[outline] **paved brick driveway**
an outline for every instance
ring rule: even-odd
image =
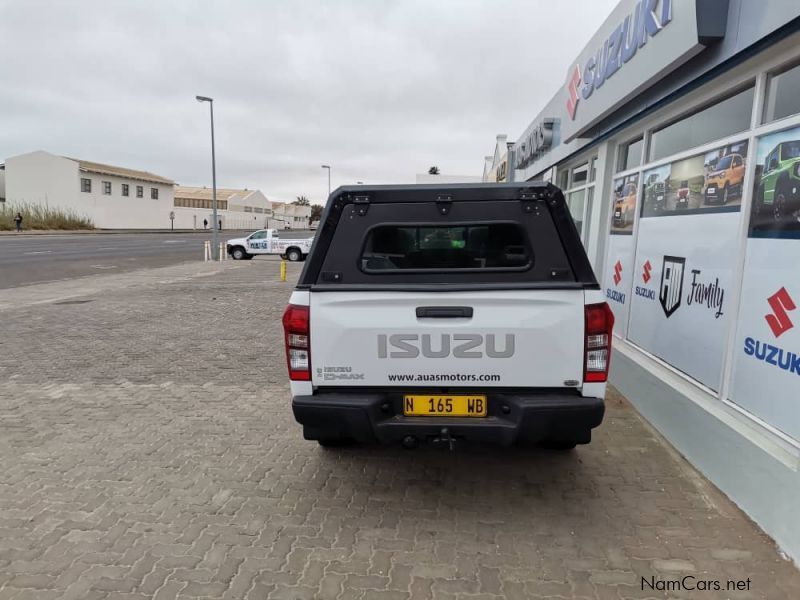
[[[623,398],[612,392],[607,419],[592,444],[567,454],[467,446],[456,452],[375,448],[328,452],[304,440],[291,416],[278,323],[291,285],[277,282],[275,261],[226,264],[221,272],[201,278],[195,265],[158,270],[130,285],[56,303],[28,304],[59,293],[54,286],[17,291],[18,308],[0,308],[0,599],[47,598],[471,598],[800,598],[800,574],[780,557],[770,540],[650,431]],[[642,591],[641,577],[665,582],[687,575],[702,579],[751,579],[750,590],[730,593]]]

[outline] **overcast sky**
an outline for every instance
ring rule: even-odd
[[[211,185],[208,107],[193,100],[197,93],[215,98],[218,186],[260,188],[269,198],[289,200],[302,193],[315,202],[323,201],[328,189],[323,163],[333,166],[333,186],[351,183],[408,183],[435,163],[443,174],[481,174],[484,155],[492,153],[498,132],[515,139],[564,82],[567,68],[612,9],[617,0],[427,0],[231,1],[0,0],[0,159],[38,149],[89,160],[152,171],[186,185]]]

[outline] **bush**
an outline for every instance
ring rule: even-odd
[[[23,219],[22,226],[24,230],[71,230],[94,229],[93,223],[88,217],[80,215],[76,211],[59,208],[51,208],[36,204],[20,203],[13,204],[5,202],[0,204],[0,231],[9,231],[15,229],[14,218],[18,212],[22,214]]]

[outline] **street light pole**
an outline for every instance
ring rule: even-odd
[[[328,196],[330,196],[331,190],[331,167],[328,165],[321,165],[321,168],[326,169],[328,173]]]
[[[215,261],[219,259],[218,222],[216,187],[215,156],[214,122],[213,103],[213,98],[202,96],[196,96],[197,101],[202,102],[208,102],[210,107],[211,139],[212,167],[212,257]]]

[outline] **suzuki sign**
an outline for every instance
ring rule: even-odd
[[[723,0],[623,0],[617,6],[577,59],[569,68],[564,88],[564,104],[567,116],[561,123],[561,142],[568,142],[581,135],[609,114],[701,51],[705,45],[717,40],[724,34],[728,11],[727,2]]]

